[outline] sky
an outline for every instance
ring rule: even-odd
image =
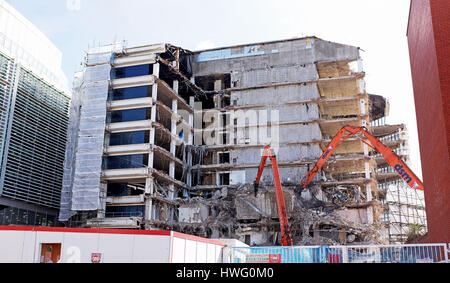
[[[361,47],[368,93],[381,95],[389,99],[391,112],[386,121],[392,124],[405,123],[409,131],[409,144],[411,156],[411,168],[420,178],[422,177],[408,47],[406,34],[407,30],[410,0],[218,0],[173,0],[169,1],[143,0],[6,0],[44,33],[63,53],[63,69],[70,82],[75,72],[81,70],[81,64],[89,47],[126,40],[128,46],[132,46],[159,43],[170,43],[193,51],[210,48],[307,36],[315,36],[330,41]]]

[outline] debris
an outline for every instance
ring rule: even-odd
[[[252,244],[256,246],[274,245],[273,239],[278,237],[279,231],[279,224],[276,211],[273,211],[275,203],[272,199],[274,195],[274,189],[270,187],[261,187],[256,199],[253,194],[253,185],[246,184],[235,188],[227,188],[226,197],[221,194],[221,198],[213,197],[209,199],[198,197],[188,201],[179,199],[180,207],[187,208],[192,208],[192,218],[196,219],[189,223],[181,221],[189,218],[180,219],[181,228],[180,232],[194,234],[205,237],[214,234],[220,237],[230,237],[245,241],[246,236],[254,239]],[[309,205],[305,198],[295,193],[292,187],[285,190],[287,204],[291,230],[295,245],[329,245],[352,244],[385,244],[381,233],[382,227],[378,224],[364,224],[346,220],[335,211],[355,210],[360,208],[344,208],[322,201],[318,201],[324,206]],[[208,217],[200,219],[197,211],[199,207],[208,207]],[[218,196],[224,189],[216,191],[213,195]],[[309,200],[314,203],[317,199]],[[326,207],[333,209],[322,209]]]

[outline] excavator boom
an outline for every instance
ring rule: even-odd
[[[292,237],[290,231],[288,219],[284,197],[282,188],[276,156],[272,150],[270,146],[266,146],[264,150],[261,162],[259,168],[258,172],[257,177],[254,183],[255,191],[255,195],[256,195],[262,174],[266,164],[267,158],[270,158],[272,163],[272,170],[274,178],[275,184],[276,199],[282,237],[281,241],[283,246],[292,246],[293,242]]]
[[[382,155],[389,165],[393,167],[394,169],[409,186],[414,189],[424,190],[423,184],[420,180],[402,160],[388,147],[384,145],[381,141],[370,134],[365,127],[344,127],[336,134],[315,166],[303,179],[301,183],[302,189],[306,188],[316,175],[322,168],[328,159],[333,153],[337,147],[350,137],[360,133],[366,137],[370,144],[363,140],[364,143],[378,151]]]

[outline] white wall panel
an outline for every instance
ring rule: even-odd
[[[197,242],[190,240],[186,240],[185,257],[185,263],[196,263],[197,261]]]
[[[23,244],[25,236],[25,232],[21,231],[8,231],[4,233],[4,234],[0,242],[0,263],[9,263],[22,262]]]
[[[175,237],[173,238],[172,255],[172,263],[184,263],[185,261],[185,257],[186,241],[187,240]]]
[[[138,235],[134,235],[133,260],[134,263],[151,263],[166,262],[170,262],[170,246],[171,244],[170,237],[166,236],[160,236]]]
[[[103,261],[105,263],[132,263],[133,255],[134,235],[104,234],[100,234],[99,245],[99,250],[98,252],[102,253]]]
[[[29,263],[39,263],[42,243],[51,244],[61,243],[61,263],[91,263],[91,257],[93,253],[102,253],[102,263],[167,263],[171,262],[176,263],[216,263],[222,261],[222,245],[207,242],[210,240],[200,238],[196,239],[189,236],[180,235],[173,237],[166,235],[122,234],[113,234],[46,231],[18,231],[0,230],[0,263],[9,262],[18,263],[22,262]]]

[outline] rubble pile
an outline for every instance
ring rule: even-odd
[[[181,232],[205,237],[216,238],[226,237],[238,239],[245,242],[248,238],[252,239],[249,244],[256,246],[275,245],[281,236],[276,206],[275,193],[274,188],[261,186],[256,193],[252,184],[246,184],[235,188],[231,187],[217,191],[210,198],[198,197],[187,200],[179,200],[179,226]],[[287,211],[291,228],[291,232],[295,245],[329,245],[352,244],[384,244],[380,224],[366,224],[346,219],[345,214],[359,208],[350,208],[323,201],[318,202],[317,198],[311,199],[312,205],[300,194],[295,192],[295,187],[290,188],[286,187],[284,192]]]

